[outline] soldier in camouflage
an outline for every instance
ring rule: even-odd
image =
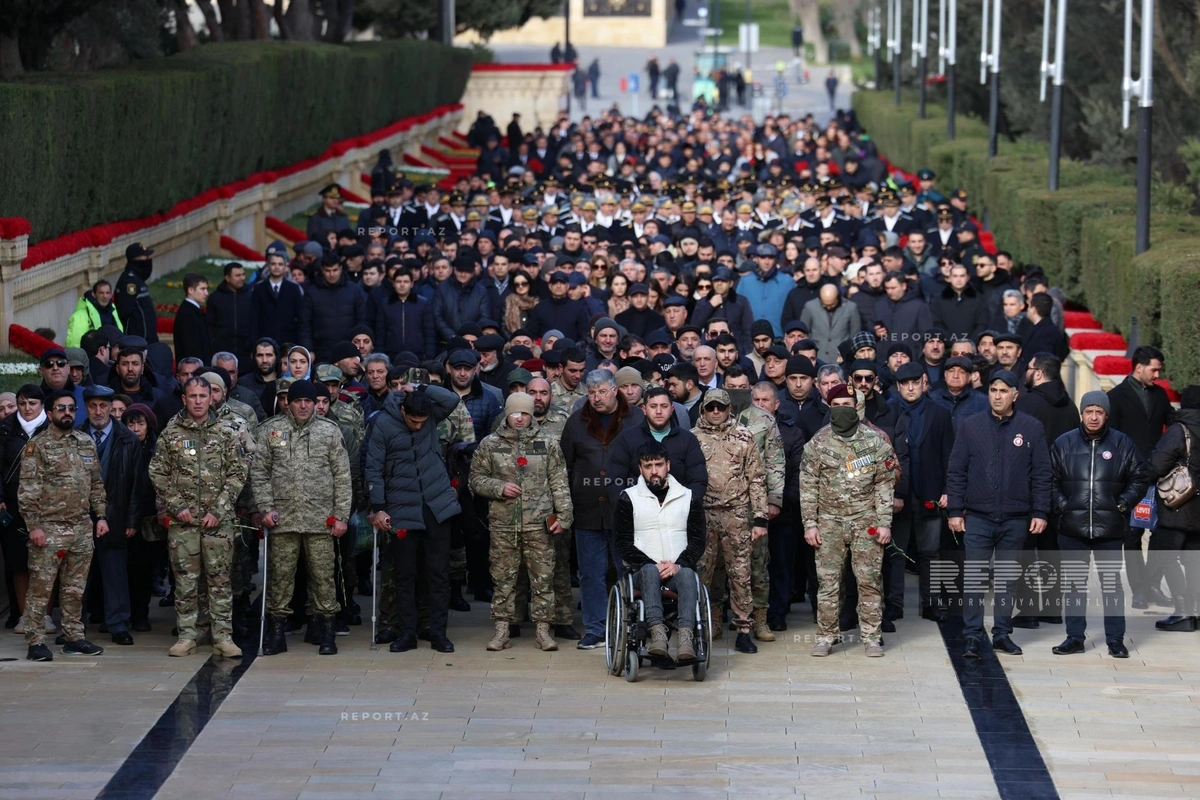
[[[84,432],[74,429],[76,402],[74,392],[63,389],[52,392],[46,402],[51,424],[26,444],[20,468],[18,502],[29,532],[27,608],[31,619],[41,620],[35,612],[47,608],[58,578],[65,654],[95,656],[104,649],[85,640],[82,619],[82,602],[93,552],[92,524],[89,509],[96,518],[96,537],[110,535],[106,518],[107,498],[101,477],[100,462],[93,439]],[[44,643],[43,625],[33,621],[25,627],[28,661],[51,661],[53,656]]]
[[[317,388],[307,380],[292,384],[289,395],[289,415],[264,422],[257,434],[258,449],[249,473],[256,506],[270,537],[267,597],[269,631],[264,640],[264,656],[286,651],[286,625],[300,550],[304,552],[321,656],[336,654],[334,616],[338,611],[335,586],[335,541],[347,533],[353,493],[349,461],[338,425],[316,415]]]
[[[707,542],[699,567],[701,577],[713,592],[712,582],[718,558],[723,558],[730,588],[731,602],[738,633],[734,648],[745,653],[758,652],[750,636],[752,601],[750,581],[752,543],[766,536],[768,508],[764,465],[751,432],[731,419],[731,401],[728,393],[721,389],[708,391],[701,400],[701,417],[693,432],[697,437],[707,465],[709,481],[704,503],[707,526]]]
[[[553,401],[562,408],[570,411],[575,408],[576,403],[587,397],[586,388],[582,381],[587,367],[586,362],[586,355],[579,348],[568,348],[563,355],[563,367],[561,375],[552,384],[551,389]]]
[[[801,507],[804,518],[805,539],[817,550],[818,596],[818,633],[810,655],[819,657],[828,656],[838,635],[843,570],[848,550],[858,589],[858,613],[866,656],[875,658],[883,655],[880,629],[882,621],[882,552],[891,539],[893,493],[898,463],[893,449],[883,436],[858,420],[855,390],[844,384],[836,384],[827,393],[831,419],[804,447],[801,478]]]
[[[322,363],[313,368],[318,387],[317,414],[336,423],[341,431],[350,462],[355,501],[354,511],[362,511],[366,505],[365,491],[361,478],[360,448],[365,432],[365,418],[359,403],[341,390],[344,373],[339,367],[326,363]],[[358,577],[360,569],[368,574],[372,567],[365,564],[370,557],[369,551],[355,556],[356,543],[353,536],[345,536],[336,543],[341,559],[342,574],[337,582],[339,604],[343,607],[337,619],[348,624],[361,624],[361,606],[353,599],[353,591],[359,584]],[[363,558],[364,564],[359,568],[358,558]],[[319,387],[326,389],[323,397]],[[370,594],[369,588],[363,594]]]
[[[572,524],[573,515],[568,474],[559,442],[551,433],[533,424],[534,402],[529,394],[514,393],[505,401],[505,428],[481,441],[472,462],[469,484],[475,494],[490,499],[489,512],[491,574],[494,585],[492,608],[495,634],[486,649],[499,652],[509,646],[509,624],[519,620],[515,599],[518,571],[523,563],[529,578],[537,647],[548,652],[559,648],[551,633],[555,598],[553,586],[555,551],[553,540]]]
[[[768,520],[774,519],[780,512],[783,504],[786,462],[781,434],[774,418],[769,412],[751,404],[738,417],[738,423],[750,431],[764,463],[768,509]],[[776,637],[768,625],[767,616],[770,590],[768,537],[763,537],[753,542],[751,565],[751,577],[753,633],[756,639],[768,642],[775,641]]]
[[[215,655],[238,658],[242,651],[232,642],[232,618],[231,564],[233,555],[236,500],[246,480],[248,470],[236,430],[221,421],[211,407],[211,387],[207,380],[193,377],[184,383],[184,409],[169,423],[159,439],[157,451],[150,464],[149,475],[172,521],[168,530],[168,547],[176,577],[176,604],[179,638],[168,654],[177,657],[192,654],[196,649],[198,613],[198,583],[203,580],[207,590],[207,610],[211,621]]]

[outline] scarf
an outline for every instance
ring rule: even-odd
[[[18,414],[18,422],[26,435],[27,438],[32,438],[36,429],[42,425],[48,418],[44,409],[38,413],[40,414],[32,420],[28,422]]]
[[[526,318],[530,312],[538,302],[538,298],[530,294],[523,296],[519,295],[514,292],[506,298],[504,321],[505,327],[510,333],[524,327]]]

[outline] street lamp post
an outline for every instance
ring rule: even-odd
[[[941,71],[946,80],[947,96],[947,140],[954,140],[956,133],[956,42],[957,0],[939,0],[939,55],[944,61]]]
[[[889,18],[891,28],[889,44],[893,65],[893,76],[894,104],[899,107],[901,100],[901,85],[900,81],[901,69],[902,30],[903,0],[891,0]]]
[[[1065,33],[1067,6],[1067,0],[1053,0],[1057,4],[1054,39],[1054,59],[1051,63],[1049,59],[1051,12],[1052,0],[1044,0],[1044,17],[1041,74],[1041,101],[1045,102],[1047,80],[1052,80],[1051,99],[1051,116],[1048,185],[1049,191],[1056,191],[1059,187],[1059,173],[1061,145],[1063,98],[1063,88],[1065,72]]]
[[[1139,80],[1132,81],[1132,12],[1133,0],[1126,0],[1125,26],[1124,76],[1122,85],[1123,105],[1123,127],[1128,129],[1130,121],[1130,107],[1132,98],[1137,96],[1139,103],[1139,121],[1137,151],[1136,190],[1137,204],[1135,254],[1141,254],[1150,248],[1150,237],[1151,147],[1153,123],[1153,35],[1155,4],[1153,0],[1142,0],[1141,29],[1139,60]]]
[[[999,105],[1000,57],[1002,0],[983,0],[983,8],[980,65],[980,84],[987,84],[990,72],[988,157],[993,158],[997,153]],[[989,30],[989,5],[991,13],[990,28]],[[989,31],[991,36],[989,52]]]
[[[929,0],[913,0],[915,10],[919,11],[917,23],[914,27],[914,50],[919,62],[918,80],[919,84],[919,119],[926,119],[926,85],[928,73],[928,28]]]
[[[882,13],[880,5],[875,5],[868,13],[868,49],[874,60],[875,86],[877,90],[881,88],[882,72]]]
[[[565,60],[565,54],[570,51],[570,0],[564,0],[564,24],[565,28],[564,35],[565,39],[564,54],[564,62]],[[571,106],[573,90],[573,85],[568,87],[567,97],[566,112],[569,119],[571,112]]]

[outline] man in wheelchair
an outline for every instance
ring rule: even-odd
[[[635,587],[640,590],[650,637],[647,647],[650,657],[668,659],[668,629],[664,621],[662,589],[667,588],[678,596],[678,649],[676,663],[685,664],[696,661],[695,640],[698,583],[694,568],[705,547],[705,518],[701,499],[671,476],[668,453],[664,445],[652,440],[640,446],[637,455],[640,476],[636,484],[624,490],[618,497],[613,519],[616,549],[626,566],[633,574]]]

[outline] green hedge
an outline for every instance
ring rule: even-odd
[[[28,217],[37,241],[97,224],[143,216],[167,209],[179,201],[262,170],[278,168],[319,155],[331,142],[379,129],[396,120],[460,100],[470,74],[472,52],[425,41],[405,40],[344,45],[286,42],[210,43],[178,56],[138,61],[124,67],[85,73],[43,73],[0,84],[0,216]]]
[[[937,173],[939,186],[946,190],[960,186],[968,189],[972,211],[987,218],[999,246],[1013,253],[1018,262],[1042,264],[1053,283],[1062,286],[1068,297],[1087,306],[1106,328],[1128,334],[1132,315],[1138,318],[1140,343],[1161,345],[1167,357],[1169,377],[1179,386],[1200,381],[1200,313],[1200,218],[1154,214],[1151,223],[1151,250],[1134,258],[1136,200],[1131,177],[1119,170],[1064,159],[1060,165],[1060,190],[1052,193],[1046,189],[1048,158],[1044,143],[1001,141],[997,158],[987,159],[987,126],[981,120],[959,117],[955,141],[946,140],[945,107],[930,104],[927,120],[920,120],[912,97],[895,107],[891,92],[856,92],[852,100],[862,126],[875,139],[880,152],[896,165],[912,172],[926,165]]]

